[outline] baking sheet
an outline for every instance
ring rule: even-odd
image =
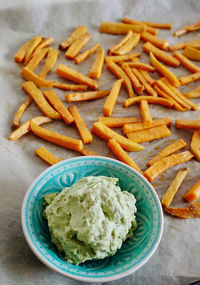
[[[33,135],[27,135],[18,141],[12,142],[7,139],[11,131],[11,126],[14,115],[18,107],[25,99],[26,95],[21,88],[22,80],[20,76],[21,65],[15,63],[13,57],[17,49],[30,38],[37,34],[41,34],[47,37],[55,37],[55,47],[69,35],[77,25],[86,25],[92,38],[84,49],[89,48],[99,41],[105,50],[120,40],[122,36],[99,34],[98,29],[101,21],[118,21],[126,16],[131,18],[144,20],[174,23],[172,31],[160,30],[159,37],[169,39],[171,44],[181,41],[190,40],[200,37],[198,32],[185,35],[179,39],[173,37],[171,32],[181,27],[199,20],[200,1],[147,0],[133,1],[124,0],[96,1],[37,1],[0,1],[0,86],[1,90],[0,101],[0,110],[1,118],[0,122],[1,134],[0,155],[1,153],[0,174],[1,197],[0,202],[0,253],[1,259],[0,284],[57,284],[77,284],[81,283],[61,276],[46,268],[34,256],[26,243],[22,233],[20,218],[20,209],[25,192],[33,180],[48,166],[34,155],[34,150],[38,147],[43,146],[58,157],[63,159],[78,156],[75,152],[61,148],[41,140]],[[111,282],[115,284],[186,284],[200,278],[200,264],[199,260],[200,252],[200,219],[183,220],[165,215],[165,221],[163,237],[158,249],[148,263],[134,274],[122,280]],[[190,171],[171,205],[181,206],[184,202],[181,198],[188,188],[200,178],[200,167],[198,161],[192,160],[186,164],[173,167],[152,183],[161,198],[174,177],[177,170],[185,166],[189,167]],[[192,135],[191,131],[177,130],[172,126],[172,133],[170,137],[149,143],[144,143],[144,151],[129,154],[144,171],[146,167],[146,162],[151,158],[161,149],[178,138],[182,138],[189,143]],[[106,98],[91,102],[75,103],[90,129],[98,115],[103,115],[102,110]],[[150,109],[153,117],[158,118],[169,116],[173,119],[180,118],[196,118],[200,116],[200,111],[193,111],[181,113],[162,107],[150,105]],[[113,115],[119,117],[139,115],[138,106],[122,108],[122,103],[127,97],[127,91],[123,88],[118,99]],[[77,66],[71,61],[65,59],[64,52],[61,51],[56,65],[63,63],[75,68],[86,75],[94,59],[94,54],[85,62]],[[55,122],[45,126],[50,129],[75,138],[80,138],[74,127],[67,127],[63,122]],[[109,151],[105,142],[94,136],[94,142],[88,147],[102,155],[114,157]],[[100,89],[111,89],[115,77],[104,67],[102,76],[99,81]],[[33,102],[22,118],[22,122],[41,113]],[[179,77],[190,73],[183,68],[171,69]],[[53,72],[48,75],[48,79],[64,81],[56,76],[55,67]],[[197,82],[184,87],[184,91],[197,87],[199,83]],[[67,92],[55,89],[60,98],[64,102],[64,96]],[[149,56],[142,55],[142,61],[149,62]],[[41,64],[36,70],[36,74],[41,69]],[[141,50],[141,44],[134,50]],[[200,104],[200,99],[192,100]]]

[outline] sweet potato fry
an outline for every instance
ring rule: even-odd
[[[47,57],[45,63],[38,76],[42,79],[45,79],[47,75],[53,68],[54,67],[59,54],[59,51],[58,50],[50,49],[48,52]]]
[[[44,161],[51,165],[53,165],[59,162],[61,162],[59,161],[61,160],[56,157],[43,147],[41,147],[36,149],[35,150],[35,154],[39,157]]]
[[[32,97],[30,96],[28,96],[28,97],[19,107],[13,120],[13,124],[12,122],[13,127],[19,127],[19,121],[22,115],[26,109],[32,101]]]
[[[32,38],[22,46],[19,49],[16,53],[14,57],[15,61],[19,63],[23,62],[23,61],[25,57],[26,52],[29,45],[30,45],[34,42],[37,37],[33,37],[35,38]]]
[[[183,52],[183,55],[190,59],[198,61],[200,61],[200,50],[199,50],[196,48],[189,45],[186,45],[186,47]]]
[[[188,58],[183,55],[185,53],[181,54],[178,52],[174,52],[173,55],[176,59],[180,61],[180,62],[184,67],[190,71],[195,73],[196,72],[200,71],[200,67],[199,67],[189,60]]]
[[[85,60],[91,55],[100,47],[100,43],[98,43],[91,48],[78,55],[74,58],[74,60],[76,64],[80,64],[81,63]]]
[[[200,130],[200,119],[192,120],[188,119],[190,120],[186,119],[179,119],[175,120],[175,127],[178,128],[183,129],[187,129]]]
[[[160,38],[156,37],[151,34],[147,32],[142,32],[141,35],[141,39],[145,40],[144,41],[152,43],[153,45],[161,49],[166,49],[168,47],[169,43],[167,40],[164,40]]]
[[[147,100],[141,100],[140,105],[140,113],[142,120],[143,124],[146,126],[151,126],[152,122],[152,118],[150,112],[148,102]]]
[[[188,202],[192,202],[199,198],[200,196],[200,181],[196,182],[184,195],[184,199]]]
[[[43,92],[43,93],[46,98],[57,112],[58,112],[64,121],[67,125],[71,124],[74,120],[73,116],[70,113],[59,98],[53,90],[47,90]]]
[[[188,98],[199,98],[200,96],[200,86],[192,90],[182,94],[184,95],[184,96]]]
[[[68,67],[63,64],[59,64],[57,67],[56,72],[58,75],[76,83],[81,84],[87,85],[90,89],[95,90],[99,89],[98,88],[98,82],[74,70],[69,67]]]
[[[37,87],[42,88],[48,88],[52,87],[55,82],[56,81],[46,81],[37,76],[37,75],[30,70],[26,67],[24,67],[21,72],[22,73],[20,73],[23,78],[28,81],[32,81]]]
[[[111,116],[115,105],[118,97],[123,80],[124,79],[120,79],[118,80],[114,83],[109,95],[108,96],[104,104],[104,116]]]
[[[83,47],[88,43],[91,38],[90,34],[88,33],[84,33],[86,34],[83,34],[73,42],[67,50],[65,54],[66,57],[70,59],[74,59],[80,52]]]
[[[152,96],[156,97],[157,95],[157,93],[156,92],[146,80],[141,73],[140,70],[136,69],[137,68],[132,68],[132,71],[133,73],[141,84],[143,85],[147,93]]]
[[[83,147],[83,144],[81,140],[79,140],[65,136],[62,135],[51,131],[41,127],[36,124],[35,124],[33,120],[31,120],[30,124],[32,132],[37,136],[38,136],[43,139],[50,142],[60,146],[80,152]]]
[[[108,49],[108,55],[112,55],[114,51],[121,47],[121,46],[127,42],[132,35],[133,34],[132,30],[129,30],[124,38],[118,43],[112,47]]]
[[[142,21],[134,20],[126,18],[123,18],[123,22],[126,23],[134,24],[141,23],[146,24],[148,26],[160,29],[170,29],[168,30],[172,29],[172,24],[170,23],[158,23],[146,21]]]
[[[150,42],[146,42],[143,46],[143,50],[147,53],[148,53],[152,52],[155,57],[161,61],[169,65],[174,67],[178,67],[180,64],[180,63],[177,59],[165,52],[166,51],[161,50],[150,43]]]
[[[78,26],[68,38],[64,41],[59,44],[59,48],[63,50],[65,50],[78,38],[82,35],[86,33],[87,31],[87,27],[83,26]]]
[[[190,150],[198,161],[200,161],[200,131],[197,131],[197,130],[193,132],[192,139],[190,145]]]
[[[146,100],[149,102],[147,103],[162,105],[170,108],[174,106],[173,105],[174,103],[172,101],[162,98],[150,96],[136,96],[138,97],[130,98],[126,99],[123,103],[124,108],[125,107],[128,107],[134,104],[139,103],[140,103],[141,100]]]
[[[194,31],[200,29],[200,22],[195,22],[197,23],[194,23],[185,27],[181,28],[183,29],[178,30],[173,33],[173,36],[181,36],[185,34],[190,31]]]
[[[32,71],[36,70],[35,69],[38,65],[45,57],[47,54],[49,50],[49,48],[45,48],[40,50],[36,53],[35,53],[26,66],[28,68]]]
[[[138,57],[142,54],[139,52],[135,52],[130,54],[125,55],[111,56],[109,56],[105,57],[105,60],[106,62],[110,60],[114,62],[124,61],[134,58]]]
[[[92,78],[100,78],[102,72],[104,61],[104,49],[102,48],[98,48],[94,62],[91,67],[89,73],[89,77]]]
[[[137,33],[143,33],[141,32],[145,31],[145,26],[144,24],[138,25],[138,24],[136,25],[120,23],[104,22],[102,22],[100,26],[100,30],[98,30],[102,33],[117,34],[125,34],[130,30]]]
[[[51,36],[50,38],[47,38],[42,41],[37,47],[34,51],[33,54],[34,55],[36,55],[39,51],[40,53],[41,49],[43,49],[50,45],[50,44],[54,42],[54,40]]]
[[[136,170],[141,174],[143,175],[142,171],[140,169],[137,164],[133,161],[123,149],[118,142],[114,139],[109,139],[108,143],[108,147],[119,160],[130,166]]]
[[[109,60],[110,61],[106,61],[107,67],[111,72],[115,74],[119,79],[123,79],[124,80],[123,83],[125,86],[128,92],[129,97],[133,97],[134,95],[134,93],[130,80],[123,70],[122,70],[120,66],[119,66],[115,63],[114,62]]]
[[[33,118],[29,120],[24,123],[19,127],[11,133],[8,139],[10,140],[14,140],[18,139],[30,131],[31,131],[30,125],[30,121],[33,120],[34,123],[39,125],[45,123],[52,122],[52,119],[48,118],[50,117],[39,116],[34,118]]]
[[[200,203],[192,203],[192,204],[184,208],[165,208],[165,211],[170,214],[177,217],[182,218],[199,218],[200,216]]]
[[[127,63],[122,63],[121,67],[126,74],[130,80],[134,89],[138,94],[142,94],[144,89],[144,86],[140,84],[140,83],[137,78],[134,74],[131,69]]]
[[[162,138],[170,136],[171,132],[170,131],[167,127],[166,125],[160,125],[158,126],[146,129],[141,130],[139,131],[128,133],[127,134],[128,139],[129,139],[134,142],[139,143],[148,142],[153,140],[162,139]]]
[[[164,207],[168,208],[170,205],[174,197],[183,181],[187,174],[189,170],[189,168],[187,168],[179,170],[169,187],[165,193],[163,197],[161,202]]]
[[[28,46],[27,47],[24,59],[24,65],[26,65],[30,59],[33,52],[42,41],[43,37],[41,36],[36,36],[36,37],[31,40],[33,41],[30,41]]]
[[[155,58],[152,52],[150,52],[150,55],[151,63],[159,73],[160,73],[168,79],[169,79],[170,83],[175,86],[180,86],[180,84],[178,80],[174,74]]]
[[[145,79],[147,83],[148,83],[152,86],[155,82],[155,80],[149,75],[148,71],[140,69],[140,72]]]
[[[69,107],[69,110],[72,115],[74,119],[75,124],[79,133],[84,144],[87,144],[92,143],[93,137],[92,139],[92,135],[88,129],[85,123],[81,117],[77,109],[74,105],[73,105]]]
[[[53,85],[53,87],[60,89],[72,91],[86,91],[87,89],[87,85],[80,85],[64,84],[59,82],[55,82]]]
[[[101,122],[97,122],[95,123],[94,123],[92,128],[92,132],[101,138],[107,141],[112,138],[116,140],[121,146],[124,149],[128,151],[139,151],[144,149],[145,148],[136,143],[120,135],[102,123]]]
[[[81,154],[86,156],[91,155],[96,156],[100,156],[100,155],[90,150],[84,146],[80,152]]]
[[[151,182],[153,181],[165,171],[171,167],[188,161],[194,157],[190,151],[185,151],[177,154],[173,154],[169,156],[163,158],[156,162],[151,166],[144,172],[144,176]]]
[[[131,123],[141,123],[141,118],[131,117],[118,117],[120,118],[114,117],[104,117],[98,116],[98,121],[102,122],[105,125],[111,128],[116,127],[123,127],[124,124],[128,124],[127,125]]]
[[[131,51],[132,49],[136,47],[140,40],[140,34],[138,33],[132,33],[131,37],[120,47],[119,48],[114,50],[113,53],[119,55],[124,55]]]
[[[124,124],[122,129],[124,134],[127,135],[127,133],[129,133],[146,129],[162,125],[171,126],[171,119],[167,117],[162,119],[153,120],[150,126],[146,125],[145,126],[143,122],[139,122],[129,123]]]
[[[23,83],[22,82],[22,87],[29,96],[31,96],[34,101],[41,111],[49,118],[57,120],[61,118],[60,114],[53,109],[46,100],[40,89],[38,89],[34,83],[30,81],[28,81]]]
[[[177,43],[173,45],[168,47],[168,50],[172,52],[175,51],[180,50],[185,48],[187,43],[185,42],[179,42],[181,43]]]
[[[102,90],[100,91],[85,92],[81,93],[70,93],[65,95],[65,98],[68,103],[75,102],[87,101],[102,98],[109,94],[111,92],[108,90]]]
[[[129,67],[137,68],[143,70],[150,71],[148,72],[153,72],[156,70],[151,66],[150,65],[137,61],[139,62],[132,62],[128,63]]]
[[[186,146],[188,144],[182,139],[180,139],[178,140],[164,148],[154,157],[151,160],[147,162],[147,165],[148,167],[152,165],[156,162],[163,158],[168,156],[178,151]]]
[[[180,84],[182,85],[186,85],[190,83],[200,79],[200,72],[196,72],[196,73],[191,74],[187,76],[180,77],[179,80]]]
[[[149,25],[144,22],[139,21],[130,19],[128,18],[123,18],[123,23],[130,24],[138,25],[145,24],[146,26],[146,31],[150,33],[155,36],[158,34],[158,30],[153,27]]]

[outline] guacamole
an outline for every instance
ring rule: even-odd
[[[134,195],[126,191],[121,191],[120,187],[116,185],[118,178],[99,176],[89,176],[78,181],[70,187],[64,188],[60,193],[45,195],[45,204],[44,217],[47,219],[52,241],[55,244],[59,251],[63,252],[67,261],[74,264],[78,264],[87,260],[98,259],[102,259],[108,256],[114,255],[119,248],[121,248],[123,241],[132,236],[137,225],[136,223],[135,214],[137,210],[135,205],[136,201]]]

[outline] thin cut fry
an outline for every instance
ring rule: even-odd
[[[34,55],[36,55],[39,51],[40,53],[41,49],[45,48],[50,45],[50,44],[54,42],[54,40],[51,36],[50,38],[47,38],[42,41],[37,47],[34,51],[33,54]]]
[[[165,208],[165,211],[170,214],[177,217],[182,218],[199,218],[200,216],[200,203],[193,203],[188,206],[184,208]]]
[[[169,43],[167,40],[164,40],[160,38],[156,37],[151,34],[147,32],[143,32],[142,34],[141,32],[141,37],[143,40],[151,43],[155,46],[161,49],[166,49],[168,47]]]
[[[90,69],[89,73],[89,77],[92,78],[100,78],[102,72],[104,61],[104,49],[102,48],[98,48],[94,62]]]
[[[74,105],[73,105],[69,107],[69,110],[72,115],[74,119],[74,121],[79,133],[84,144],[87,144],[92,143],[92,139],[93,141],[92,135],[88,129],[85,123],[81,117],[77,109]]]
[[[164,148],[154,157],[151,160],[147,162],[147,165],[148,167],[152,165],[156,162],[163,158],[168,156],[178,151],[186,146],[188,144],[182,139],[180,139],[178,140]]]
[[[177,59],[165,52],[166,51],[161,50],[153,45],[149,42],[146,42],[143,46],[143,50],[147,53],[148,53],[152,52],[156,58],[165,63],[169,65],[174,67],[178,67],[180,64],[180,63]]]
[[[141,130],[139,131],[128,133],[127,134],[128,139],[129,139],[134,142],[139,143],[148,142],[150,141],[159,139],[164,138],[170,136],[171,132],[170,131],[167,127],[166,125],[160,125],[158,126],[146,129]]]
[[[188,161],[194,157],[190,151],[185,151],[177,154],[173,154],[169,156],[163,158],[156,162],[151,166],[144,172],[144,176],[151,182],[153,181],[165,171],[171,167]]]
[[[87,101],[102,98],[109,94],[111,92],[108,90],[103,90],[99,91],[86,92],[80,93],[70,93],[65,95],[65,97],[66,101],[70,103],[73,102]]]
[[[141,73],[140,70],[136,69],[137,68],[132,68],[132,71],[133,73],[141,84],[143,85],[147,93],[152,96],[156,97],[157,95],[157,93],[156,92],[146,80]]]
[[[87,85],[80,85],[64,84],[59,82],[55,82],[53,86],[54,87],[60,89],[72,91],[86,91],[87,89]]]
[[[147,82],[148,83],[152,86],[155,82],[155,80],[149,75],[148,71],[140,69],[140,72]]]
[[[123,70],[122,70],[120,66],[119,66],[115,63],[114,62],[109,60],[110,61],[106,61],[107,67],[111,72],[115,74],[119,79],[123,79],[124,80],[123,83],[125,86],[128,92],[129,97],[133,97],[134,95],[134,93],[130,80]]]
[[[53,68],[54,67],[59,54],[59,51],[58,50],[50,49],[47,55],[47,57],[44,65],[38,76],[42,79],[45,79],[47,75]]]
[[[174,106],[173,105],[174,103],[172,101],[162,98],[150,96],[136,96],[138,97],[130,98],[126,99],[123,103],[124,108],[125,107],[128,107],[134,104],[139,103],[140,103],[141,100],[146,100],[149,102],[147,103],[162,105],[170,108]]]
[[[124,18],[123,21],[125,23],[132,23],[130,24],[142,23],[146,24],[148,26],[160,29],[170,29],[168,30],[172,29],[172,24],[170,23],[159,23],[143,21],[134,20],[126,18]]]
[[[19,49],[16,53],[14,57],[15,61],[20,63],[23,62],[23,61],[25,57],[26,52],[29,45],[30,45],[34,42],[37,37],[33,37],[35,38],[32,38],[22,46]]]
[[[190,83],[200,79],[200,72],[196,72],[196,73],[191,74],[187,76],[180,77],[179,80],[180,84],[182,85],[186,85]]]
[[[147,126],[151,126],[152,122],[152,118],[150,112],[147,100],[141,100],[140,105],[140,113],[142,120],[143,124]]]
[[[200,161],[200,131],[194,131],[192,137],[192,139],[190,145],[190,150],[198,161]]]
[[[200,71],[200,68],[192,62],[186,57],[185,58],[184,53],[182,54],[178,53],[180,52],[175,52],[173,55],[174,57],[178,59],[183,66],[190,71],[195,73],[196,72]]]
[[[36,149],[35,150],[35,154],[39,157],[44,161],[51,165],[53,165],[59,162],[61,162],[59,161],[61,160],[56,157],[43,147],[41,147]]]
[[[46,81],[37,76],[37,75],[30,70],[26,67],[24,67],[21,72],[22,73],[20,73],[23,78],[28,81],[32,81],[37,87],[42,88],[48,88],[52,87],[55,82],[56,81]]]
[[[183,52],[183,55],[190,59],[198,61],[200,61],[200,50],[199,50],[196,48],[189,45],[186,45],[186,47]]]
[[[112,55],[113,52],[119,48],[129,40],[129,39],[132,35],[133,34],[132,30],[129,30],[125,37],[118,43],[112,47],[108,49],[108,55]]]
[[[189,31],[194,31],[200,29],[200,22],[195,22],[197,23],[194,23],[185,27],[181,28],[183,29],[178,30],[173,33],[173,36],[181,36],[185,34]]]
[[[110,60],[114,62],[125,61],[126,61],[133,58],[139,57],[141,54],[140,52],[136,52],[129,54],[125,55],[109,56],[105,57],[105,60],[106,62]]]
[[[30,121],[32,120],[34,123],[39,125],[45,123],[52,122],[52,119],[48,118],[50,117],[39,116],[34,118],[33,118],[27,121],[24,123],[14,131],[11,133],[8,139],[10,140],[14,140],[18,139],[30,131],[31,131],[30,125]]]
[[[123,18],[122,22],[123,20],[123,24],[124,23],[128,24],[141,25],[142,23],[146,25],[146,31],[150,33],[151,33],[151,34],[156,36],[158,34],[158,30],[153,27],[149,25],[144,22],[139,21],[130,19],[128,18]]]
[[[47,54],[49,50],[49,48],[45,48],[40,50],[35,54],[34,54],[32,58],[30,60],[26,66],[28,68],[32,71],[36,70],[35,69],[38,65],[45,57]]]
[[[161,202],[164,207],[168,208],[170,205],[174,197],[183,181],[187,174],[189,170],[189,168],[185,168],[178,171],[177,175],[175,177],[167,190],[164,195]]]
[[[114,50],[113,53],[119,55],[124,55],[131,51],[132,49],[136,47],[140,40],[140,34],[138,33],[133,33],[129,39],[120,47],[119,48]]]
[[[184,96],[188,98],[199,98],[200,96],[200,86],[192,90],[182,94],[184,95]]]
[[[136,143],[120,135],[102,123],[101,122],[97,122],[95,123],[94,123],[92,128],[92,132],[101,138],[107,141],[112,138],[116,140],[121,146],[124,149],[128,151],[139,151],[144,149],[145,148]]]
[[[104,104],[104,116],[111,116],[115,105],[118,97],[119,93],[123,80],[124,79],[120,79],[118,80],[114,83],[109,95],[108,96]]]
[[[153,72],[156,70],[151,66],[150,65],[137,61],[139,62],[131,62],[127,64],[131,67],[137,68],[143,70],[150,71],[148,72]]]
[[[139,173],[143,175],[142,171],[140,169],[137,164],[133,161],[123,149],[118,142],[114,139],[110,139],[107,144],[108,148],[112,151],[119,160],[125,163],[133,168],[139,172]]]
[[[43,92],[44,94],[44,95],[53,107],[60,115],[64,121],[67,125],[71,124],[74,120],[73,116],[70,113],[59,98],[53,90],[47,90]]]
[[[100,30],[98,30],[102,33],[117,34],[125,34],[130,30],[137,33],[143,33],[141,32],[145,31],[145,26],[144,24],[138,25],[127,24],[121,23],[103,22],[102,22],[100,26]]]
[[[176,128],[185,129],[193,129],[200,130],[200,119],[193,120],[183,119],[179,119],[175,120],[175,126]]]
[[[53,109],[46,100],[40,89],[38,89],[34,83],[30,81],[28,81],[23,83],[22,82],[22,87],[28,95],[30,95],[36,104],[43,113],[49,118],[57,120],[61,118],[60,114]]]
[[[98,82],[74,70],[69,67],[68,67],[63,64],[59,64],[57,67],[56,72],[58,75],[76,83],[81,84],[87,85],[90,89],[95,90],[99,89],[98,88]]]
[[[80,152],[81,154],[86,156],[91,155],[96,156],[100,156],[100,155],[90,150],[84,146]]]
[[[66,57],[70,59],[74,59],[80,52],[83,47],[88,43],[91,38],[90,34],[86,33],[84,34],[83,34],[73,42],[67,50],[65,54]]]
[[[63,50],[65,50],[78,38],[82,35],[86,33],[87,31],[87,27],[83,26],[78,26],[68,38],[64,41],[59,44],[59,48]]]
[[[83,147],[83,144],[81,140],[79,140],[65,136],[41,127],[37,125],[31,119],[30,126],[31,124],[31,129],[34,134],[45,140],[60,146],[80,152]]]
[[[30,59],[32,54],[37,47],[42,41],[42,38],[44,37],[40,36],[36,36],[36,37],[31,40],[33,41],[30,41],[28,46],[27,47],[24,59],[24,65],[26,65],[29,60]]]
[[[194,201],[200,197],[200,181],[196,182],[184,195],[184,199],[188,202],[190,202]]]
[[[141,123],[141,118],[131,117],[118,117],[120,118],[114,117],[104,117],[98,116],[98,121],[102,122],[105,125],[111,128],[118,127],[123,127],[124,124],[128,124],[126,125],[133,123]]]
[[[135,91],[139,94],[142,94],[144,89],[144,86],[140,84],[140,83],[137,78],[134,74],[131,69],[127,63],[123,63],[121,66],[121,67],[126,74],[129,78]]]
[[[13,127],[19,127],[20,124],[19,123],[20,119],[22,115],[26,109],[30,104],[32,101],[32,97],[28,96],[28,97],[19,107],[13,120],[13,124],[12,122]]]
[[[174,45],[168,47],[169,52],[170,51],[174,51],[182,49],[184,49],[186,46],[187,45],[198,48],[200,47],[200,39],[196,39],[196,40],[185,42],[178,43]]]
[[[98,43],[91,48],[78,55],[74,58],[74,60],[76,64],[80,64],[81,63],[85,60],[91,55],[100,47],[100,43]]]

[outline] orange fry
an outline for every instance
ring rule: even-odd
[[[194,201],[200,197],[200,181],[196,182],[184,195],[184,199],[188,202],[190,202]]]
[[[78,26],[68,38],[64,41],[59,44],[59,48],[63,50],[65,50],[78,38],[82,35],[86,33],[87,32],[87,28],[84,26]]]
[[[26,109],[32,101],[32,97],[28,96],[28,97],[19,107],[13,120],[13,124],[12,122],[13,127],[19,127],[19,121],[22,115]]]
[[[185,42],[181,42],[174,45],[168,47],[169,52],[170,51],[174,51],[182,49],[184,49],[186,46],[187,45],[198,48],[200,47],[200,38],[192,41]]]
[[[183,55],[190,59],[198,61],[200,61],[200,50],[199,50],[196,48],[189,45],[186,45],[186,47],[183,52]]]
[[[49,48],[45,48],[40,50],[36,53],[35,52],[33,56],[30,60],[26,66],[28,68],[32,71],[36,70],[35,69],[38,65],[45,57],[47,54],[49,50]]]
[[[52,122],[52,119],[48,118],[50,117],[39,116],[34,118],[33,118],[27,121],[20,126],[14,131],[11,133],[8,139],[10,140],[14,140],[18,139],[27,133],[31,130],[30,126],[30,122],[31,120],[35,123],[39,125],[45,123]]]
[[[83,147],[83,144],[81,140],[79,140],[65,136],[60,134],[41,127],[36,124],[35,124],[33,120],[31,120],[30,123],[31,129],[34,134],[45,140],[60,146],[80,152]]]
[[[85,123],[81,117],[77,109],[74,105],[73,105],[69,107],[69,110],[72,115],[74,119],[75,124],[79,133],[84,144],[87,144],[92,143],[93,137],[92,139],[92,135],[88,129]]]
[[[178,53],[180,52],[176,52],[172,55],[177,59],[178,59],[183,66],[190,71],[195,73],[196,72],[200,71],[200,67],[199,67],[192,62],[186,57],[185,58],[184,53],[182,54]]]
[[[53,87],[60,89],[72,91],[86,91],[87,89],[87,85],[80,85],[64,84],[59,82],[55,82],[53,85]]]
[[[126,99],[123,103],[124,108],[125,107],[128,107],[134,104],[139,103],[140,103],[141,100],[147,100],[148,102],[148,103],[161,105],[171,108],[173,106],[173,102],[169,100],[162,98],[150,96],[136,96],[138,97],[130,98]]]
[[[45,79],[47,75],[53,68],[54,67],[59,54],[59,51],[58,50],[50,49],[47,55],[47,57],[45,63],[38,76],[42,79]]]
[[[53,90],[47,90],[43,92],[44,94],[44,95],[53,107],[60,115],[64,121],[67,125],[71,124],[74,120],[73,116],[70,113],[66,108],[62,102]]]
[[[109,139],[107,146],[119,160],[125,163],[130,166],[136,170],[141,174],[143,175],[142,171],[140,169],[137,164],[133,161],[123,149],[118,142],[114,139]]]
[[[41,49],[45,48],[50,45],[50,44],[54,42],[54,40],[51,36],[50,38],[47,38],[42,41],[37,47],[34,51],[32,55],[36,55],[37,53],[41,51]]]
[[[15,61],[20,63],[23,62],[23,61],[25,57],[25,55],[27,51],[28,46],[31,45],[32,45],[32,43],[37,39],[35,38],[39,38],[37,37],[39,36],[32,38],[22,46],[19,49],[16,53],[14,57]]]
[[[169,43],[167,40],[164,40],[160,38],[156,37],[151,34],[147,32],[143,32],[142,34],[141,32],[141,39],[145,40],[144,41],[152,43],[153,45],[161,49],[166,49],[168,47]]]
[[[154,72],[155,70],[153,67],[147,64],[140,62],[131,62],[127,64],[131,67],[137,68],[143,70],[149,71],[150,72]]]
[[[134,74],[131,69],[127,63],[123,63],[121,66],[121,67],[126,74],[130,80],[134,89],[138,94],[142,94],[144,89],[144,86],[140,84],[140,83],[137,78]]]
[[[195,22],[197,23],[194,23],[183,28],[174,32],[173,35],[174,36],[181,36],[185,34],[189,31],[194,31],[200,29],[200,22]]]
[[[97,99],[102,98],[109,94],[111,92],[108,90],[102,90],[100,91],[85,92],[81,93],[70,93],[65,95],[65,97],[66,101],[70,103],[71,102],[77,102],[84,101],[93,100]]]
[[[104,22],[102,22],[100,26],[100,33],[118,34],[125,34],[130,30],[134,31],[132,32],[140,33],[144,31],[145,31],[145,26],[144,24],[138,25],[138,24],[136,25],[120,23]]]
[[[123,80],[124,79],[120,79],[118,80],[114,83],[109,95],[108,96],[104,104],[104,116],[111,116],[115,105],[118,97]]]
[[[128,18],[123,18],[123,23],[130,24],[138,25],[145,24],[146,26],[146,31],[152,34],[153,35],[157,35],[158,31],[158,30],[153,27],[149,25],[144,22],[139,21],[130,19]]]
[[[39,157],[44,161],[51,165],[53,165],[61,161],[59,160],[61,159],[59,159],[52,154],[43,147],[41,147],[36,149],[35,150],[35,154]]]
[[[26,51],[24,59],[24,65],[28,64],[27,63],[30,59],[32,55],[32,54],[37,47],[42,41],[43,37],[41,36],[37,36],[31,40],[28,45]]]
[[[200,72],[196,72],[196,73],[191,74],[187,76],[180,77],[179,80],[181,85],[186,85],[190,83],[200,79]]]
[[[104,61],[104,49],[102,48],[98,48],[94,62],[90,69],[89,73],[89,77],[92,78],[100,78],[102,72]]]
[[[200,203],[194,203],[184,208],[165,208],[165,211],[170,214],[177,217],[182,218],[199,218],[200,216]]]
[[[91,155],[96,156],[100,156],[100,155],[90,150],[84,146],[80,152],[81,154],[86,156]]]
[[[113,52],[119,48],[128,41],[130,37],[131,37],[133,33],[132,30],[129,30],[126,35],[127,36],[123,37],[121,41],[112,47],[108,49],[108,55],[112,55]]]
[[[30,81],[28,81],[23,83],[22,82],[22,87],[29,96],[31,96],[34,101],[41,111],[49,118],[57,120],[61,118],[60,114],[53,109],[46,100],[40,89],[38,89],[34,83]]]
[[[190,120],[186,119],[179,119],[175,120],[175,126],[176,128],[187,129],[195,129],[200,130],[200,119],[192,120],[188,119]]]
[[[188,161],[194,157],[190,151],[185,151],[177,154],[173,154],[169,156],[163,158],[156,162],[151,166],[144,172],[144,176],[151,182],[153,181],[165,171],[171,167]]]
[[[125,55],[109,56],[105,57],[105,60],[106,62],[110,60],[114,62],[124,61],[134,58],[138,57],[142,54],[139,52],[135,52],[130,54]]]
[[[200,96],[200,86],[192,90],[182,94],[184,95],[184,96],[188,98],[199,98]]]
[[[90,89],[95,90],[99,89],[98,88],[98,82],[74,70],[69,67],[68,67],[63,64],[59,64],[57,67],[56,72],[58,75],[76,83],[81,84],[87,85]]]
[[[157,93],[156,92],[146,80],[141,73],[140,70],[136,69],[137,68],[132,68],[132,71],[133,73],[141,84],[143,85],[147,93],[152,96],[156,97],[157,95]]]
[[[198,161],[200,161],[200,131],[197,130],[193,132],[192,139],[190,145],[190,150]]]
[[[78,55],[74,58],[74,60],[76,64],[80,64],[81,63],[85,60],[97,50],[100,46],[100,44],[98,43],[91,48]]]
[[[74,59],[80,52],[83,47],[88,43],[91,38],[90,34],[86,33],[83,34],[73,42],[67,50],[65,54],[66,57],[70,59]]]
[[[118,127],[123,127],[124,124],[137,123],[141,123],[141,119],[140,118],[132,117],[104,117],[98,116],[98,121],[102,122],[105,125],[111,128]]]
[[[124,18],[123,21],[125,23],[130,23],[134,24],[139,23],[143,23],[147,25],[148,26],[160,29],[172,29],[172,24],[170,23],[158,23],[146,21],[141,21],[141,22],[137,20],[127,19],[129,18]]]
[[[113,53],[118,55],[122,55],[126,54],[132,50],[132,49],[136,47],[140,40],[140,34],[138,33],[133,33],[129,39],[120,47],[119,48],[114,50]]]
[[[152,118],[150,112],[148,102],[147,100],[141,100],[140,105],[140,113],[142,120],[143,124],[147,126],[151,126],[152,122]]]
[[[20,73],[23,78],[28,81],[32,81],[37,87],[42,88],[48,88],[52,87],[55,82],[53,81],[46,81],[37,76],[37,75],[30,70],[26,67],[24,67],[21,72],[22,73]]]
[[[155,82],[155,80],[149,75],[148,71],[140,69],[140,72],[145,79],[147,83],[148,83],[152,86]]]

